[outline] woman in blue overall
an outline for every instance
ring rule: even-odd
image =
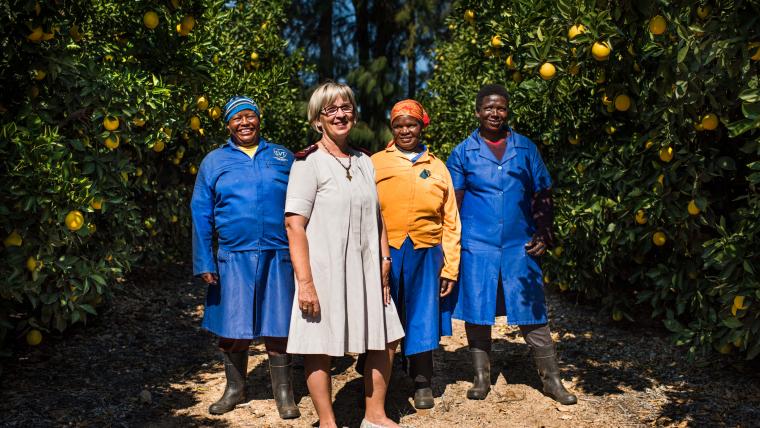
[[[191,202],[193,229],[193,274],[201,277],[208,286],[202,327],[219,337],[219,346],[222,352],[227,383],[223,396],[209,407],[210,414],[222,414],[233,410],[236,405],[245,401],[245,388],[249,345],[252,339],[263,338],[269,357],[273,393],[280,417],[284,419],[298,418],[300,413],[293,399],[290,358],[286,351],[290,317],[295,286],[283,216],[286,192],[293,154],[283,146],[269,142],[260,137],[260,112],[254,101],[244,97],[233,97],[225,106],[224,117],[230,136],[226,144],[208,153],[201,163]],[[216,259],[213,254],[213,235],[217,237],[218,249]]]
[[[415,384],[413,402],[416,409],[428,409],[434,406],[431,382],[433,371],[433,350],[438,349],[441,335],[451,335],[451,317],[449,296],[456,282],[459,264],[461,228],[453,184],[445,164],[420,143],[422,130],[430,121],[421,104],[414,100],[404,100],[395,104],[391,111],[391,127],[393,139],[385,149],[373,155],[372,160],[375,167],[378,196],[387,231],[391,257],[391,292],[406,333],[402,343],[402,351],[409,363],[409,373]]]
[[[447,161],[457,195],[462,223],[462,249],[458,292],[453,317],[464,321],[475,374],[473,386],[467,393],[468,399],[484,399],[490,390],[490,373],[491,327],[496,316],[506,315],[508,324],[518,325],[527,344],[531,347],[543,386],[543,392],[562,404],[576,404],[577,398],[566,390],[561,381],[554,345],[548,324],[539,258],[552,242],[552,224],[551,179],[536,147],[528,138],[513,131],[507,125],[509,95],[502,85],[486,85],[476,94],[476,114],[481,126],[454,149]]]

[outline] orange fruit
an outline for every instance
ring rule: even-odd
[[[612,49],[608,42],[602,42],[596,41],[592,46],[591,52],[593,57],[598,61],[604,61],[608,59]]]
[[[84,224],[84,218],[81,212],[77,210],[73,210],[66,214],[65,220],[65,224],[68,229],[72,231],[76,231],[80,229]]]
[[[143,22],[145,26],[149,29],[154,29],[158,26],[159,22],[159,18],[158,14],[154,11],[149,11],[144,14],[143,18]]]
[[[667,22],[665,18],[660,15],[657,15],[650,19],[649,26],[649,30],[652,34],[656,35],[660,35],[666,32],[667,28]]]
[[[571,26],[568,31],[568,37],[571,41],[572,40],[579,35],[585,32],[585,27],[581,24],[577,24],[572,26]]]
[[[638,209],[635,215],[635,220],[637,224],[642,225],[647,223],[648,221],[646,213],[643,209]]]
[[[549,62],[544,62],[546,63],[542,64],[539,70],[539,73],[543,80],[549,80],[553,78],[556,74],[556,68],[554,65]]]
[[[26,335],[26,341],[28,345],[32,346],[36,346],[40,344],[42,340],[42,335],[40,331],[36,329],[31,329]]]
[[[695,200],[692,199],[688,204],[687,209],[688,213],[693,216],[694,216],[698,215],[701,211],[699,207],[696,204]]]
[[[106,130],[111,131],[118,129],[119,125],[119,121],[118,117],[108,115],[104,117],[103,121],[103,125]]]
[[[663,246],[667,242],[667,238],[665,234],[663,232],[659,231],[654,233],[652,237],[653,243],[657,246]]]

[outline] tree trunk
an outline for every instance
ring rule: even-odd
[[[333,78],[333,33],[332,29],[333,25],[333,0],[323,0],[319,2],[318,10],[319,14],[319,24],[317,30],[318,43],[320,54],[318,64],[318,80],[321,82],[327,79]]]
[[[370,56],[369,21],[368,0],[353,0],[356,20],[356,36],[358,57],[360,66],[365,66],[368,64]]]

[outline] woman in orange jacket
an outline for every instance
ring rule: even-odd
[[[431,408],[434,404],[431,387],[432,367],[432,350],[438,348],[441,335],[451,335],[451,319],[447,296],[451,293],[458,275],[461,228],[452,180],[444,163],[429,151],[421,142],[420,136],[429,119],[421,104],[413,100],[405,100],[396,104],[391,111],[391,126],[393,139],[384,150],[372,156],[381,208],[387,230],[391,256],[391,293],[407,334],[402,343],[402,354],[408,358],[410,374],[415,383],[414,406],[419,409]]]

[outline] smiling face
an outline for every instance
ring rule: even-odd
[[[354,115],[353,106],[349,100],[345,100],[339,95],[333,102],[323,107],[318,119],[318,129],[321,133],[332,141],[337,142],[341,142],[345,141],[354,124]],[[348,113],[344,110],[352,110]]]
[[[420,142],[420,137],[422,129],[422,125],[417,119],[407,115],[402,115],[394,119],[391,125],[391,129],[395,144],[403,150],[412,151],[416,149]]]
[[[260,119],[253,110],[248,109],[246,110],[242,110],[231,117],[227,124],[227,128],[235,144],[245,147],[252,146],[258,144],[260,127]]]
[[[499,95],[489,95],[483,99],[480,106],[476,111],[476,116],[480,123],[480,130],[490,134],[495,134],[500,132],[503,126],[505,126],[509,111],[507,99]]]

